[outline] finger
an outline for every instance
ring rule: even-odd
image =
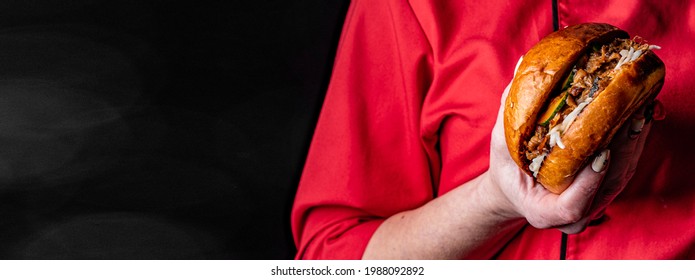
[[[630,131],[633,131],[629,124],[624,126],[624,128],[620,131],[622,139],[616,139],[611,143],[610,148],[613,153],[613,163],[608,172],[609,174],[605,182],[617,183],[626,181],[630,179],[634,173],[636,169],[649,133],[651,129],[652,123],[649,124],[645,124],[637,136],[630,136]],[[606,187],[611,187],[611,185],[607,185]]]
[[[588,216],[583,218],[577,222],[559,227],[557,229],[564,233],[569,234],[575,234],[580,233],[585,230],[589,223],[590,223],[591,220]]]
[[[582,169],[573,182],[564,192],[559,195],[553,194],[548,192],[540,202],[536,204],[529,205],[530,213],[540,213],[540,215],[525,215],[529,223],[536,228],[556,228],[567,233],[577,233],[584,229],[588,223],[585,218],[592,201],[601,182],[606,173],[609,158],[607,153],[599,158],[598,156],[596,162],[603,162],[604,165],[599,172],[594,171],[591,163]],[[540,184],[538,188],[547,192]],[[550,205],[555,208],[546,208]]]
[[[614,165],[609,173],[613,175],[618,175],[621,177],[625,177],[629,170],[634,169],[638,163],[641,152],[651,127],[652,123],[646,121],[644,114],[646,108],[643,107],[630,117],[617,133],[610,145],[610,149],[614,152]],[[614,172],[613,170],[619,170],[622,172]]]
[[[642,154],[647,139],[653,123],[648,123],[643,126],[642,130],[637,138],[632,140],[636,143],[635,144],[632,152],[633,156],[629,162],[626,173],[623,177],[628,180],[631,179],[635,172]]]
[[[608,167],[611,163],[610,150],[604,150],[597,155],[592,162],[582,169],[568,189],[567,189],[559,196],[556,210],[561,220],[559,225],[563,225],[576,223],[586,216],[589,211],[598,189],[607,172]]]
[[[592,204],[592,208],[589,213],[593,220],[601,217],[610,203],[622,192],[635,172],[637,164],[645,144],[646,136],[651,128],[651,125],[645,125],[639,139],[635,139],[636,144],[632,153],[626,150],[620,151],[620,159],[615,159],[609,169],[608,174],[602,185],[599,189],[595,198]]]
[[[608,170],[608,174],[602,186],[600,187],[594,200],[589,215],[593,219],[600,218],[608,206],[623,190],[633,175],[636,169],[643,149],[652,124],[644,120],[649,116],[644,116],[645,109],[641,107],[627,122],[620,130],[614,139],[610,146],[614,153],[613,162]]]
[[[595,214],[602,211],[623,190],[627,183],[634,173],[638,163],[648,135],[651,128],[651,123],[646,123],[642,108],[629,119],[614,138],[610,146],[612,153],[612,163],[608,171],[608,174],[597,195],[592,212]]]
[[[601,218],[605,212],[608,206],[623,190],[636,171],[637,166],[653,123],[655,107],[660,107],[660,102],[655,100],[639,109],[620,130],[611,144],[612,149],[619,155],[620,160],[615,160],[609,169],[608,174],[602,186],[600,187],[593,204],[590,216],[593,220]],[[659,118],[663,118],[663,109],[658,109],[659,113]],[[641,119],[645,119],[643,123]]]
[[[565,233],[571,234],[575,234],[583,231],[593,219],[592,213],[593,215],[596,203],[595,200],[599,195],[601,189],[599,188],[588,201],[590,201],[587,207],[586,213],[579,221],[562,226],[557,228]],[[608,164],[610,160],[610,150],[604,150],[599,153],[589,165],[593,171],[599,174],[603,173],[605,178],[605,174],[607,174]],[[598,182],[598,186],[600,186],[602,182]]]

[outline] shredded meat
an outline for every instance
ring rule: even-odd
[[[548,137],[546,135],[548,131],[547,127],[543,126],[537,126],[536,130],[533,136],[528,140],[527,147],[526,157],[530,160],[536,157],[541,154],[541,149],[545,146],[540,144],[547,141],[543,139]]]
[[[571,95],[567,97],[567,102],[566,102],[568,107],[572,110],[578,106],[578,105],[575,100],[573,96]]]
[[[570,93],[569,94],[574,97],[579,96],[580,96],[583,91],[585,88],[586,87],[578,86],[574,86],[570,89]]]
[[[576,83],[583,81],[586,76],[587,76],[587,72],[583,69],[578,69],[574,77],[573,84]]]
[[[529,148],[529,150],[535,150],[539,145],[542,139],[545,135],[545,130],[548,130],[541,126],[537,126],[536,133],[530,138],[528,143],[527,145]]]
[[[585,70],[588,74],[592,74],[598,70],[602,65],[606,63],[607,60],[605,55],[602,54],[597,52],[594,52],[590,57],[587,63]]]

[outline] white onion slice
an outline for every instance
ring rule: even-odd
[[[564,132],[573,122],[576,118],[582,111],[593,99],[594,98],[589,97],[584,101],[579,104],[578,105],[571,113],[566,116],[562,123],[561,132]]]
[[[621,57],[615,67],[614,70],[616,70],[618,69],[625,63],[629,56],[629,51],[624,49],[619,52],[621,56]]]
[[[534,172],[533,173],[534,178],[537,177],[537,174],[545,157],[547,156],[547,153],[543,153],[532,160],[531,164],[529,166],[530,171]]]
[[[559,148],[564,149],[565,149],[565,145],[564,144],[561,140],[561,136],[558,134],[557,136],[556,143]]]
[[[636,50],[638,51],[635,51],[630,59],[630,62],[636,60],[642,53],[642,51],[640,50]]]
[[[576,108],[565,117],[562,123],[555,126],[550,129],[547,135],[551,137],[549,139],[549,145],[551,149],[556,145],[562,149],[567,148],[561,140],[562,135],[569,127],[583,110],[594,98],[589,97],[584,101],[579,104]]]
[[[561,141],[561,136],[559,130],[559,129],[554,129],[549,132],[550,139],[549,140],[549,144],[550,148],[552,148],[556,145],[562,149],[566,148],[565,147],[565,146]],[[558,126],[556,126],[556,128],[560,127]]]

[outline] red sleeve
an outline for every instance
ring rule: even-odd
[[[541,1],[531,4],[525,2],[501,4],[493,1],[471,5],[464,1],[435,1],[375,0],[353,2],[347,16],[335,63],[333,75],[298,190],[292,215],[292,224],[299,258],[327,258],[350,259],[360,258],[372,234],[384,219],[402,211],[414,209],[476,177],[488,168],[490,135],[500,103],[500,95],[511,77],[514,65],[524,51],[552,28],[549,4]],[[529,19],[518,23],[519,18]]]
[[[334,66],[332,77],[311,145],[292,211],[292,225],[295,242],[298,249],[297,258],[316,259],[359,259],[373,233],[385,218],[402,211],[419,207],[433,198],[433,179],[430,162],[438,162],[432,146],[428,151],[420,136],[420,118],[423,100],[431,79],[431,49],[409,5],[403,1],[376,1],[354,1],[348,11]]]

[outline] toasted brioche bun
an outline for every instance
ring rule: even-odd
[[[637,59],[622,66],[620,71],[597,97],[589,103],[560,138],[566,147],[563,149],[557,146],[551,148],[537,173],[536,180],[552,193],[562,193],[572,182],[576,174],[596,152],[607,147],[616,132],[631,115],[639,108],[656,97],[663,84],[665,73],[664,63],[649,49]],[[529,175],[533,174],[529,168],[530,161],[525,156],[526,142],[534,133],[541,110],[579,58],[595,43],[603,44],[608,43],[617,38],[629,38],[626,32],[608,24],[589,23],[571,26],[546,36],[528,51],[519,66],[504,105],[504,126],[507,145],[513,160]]]

